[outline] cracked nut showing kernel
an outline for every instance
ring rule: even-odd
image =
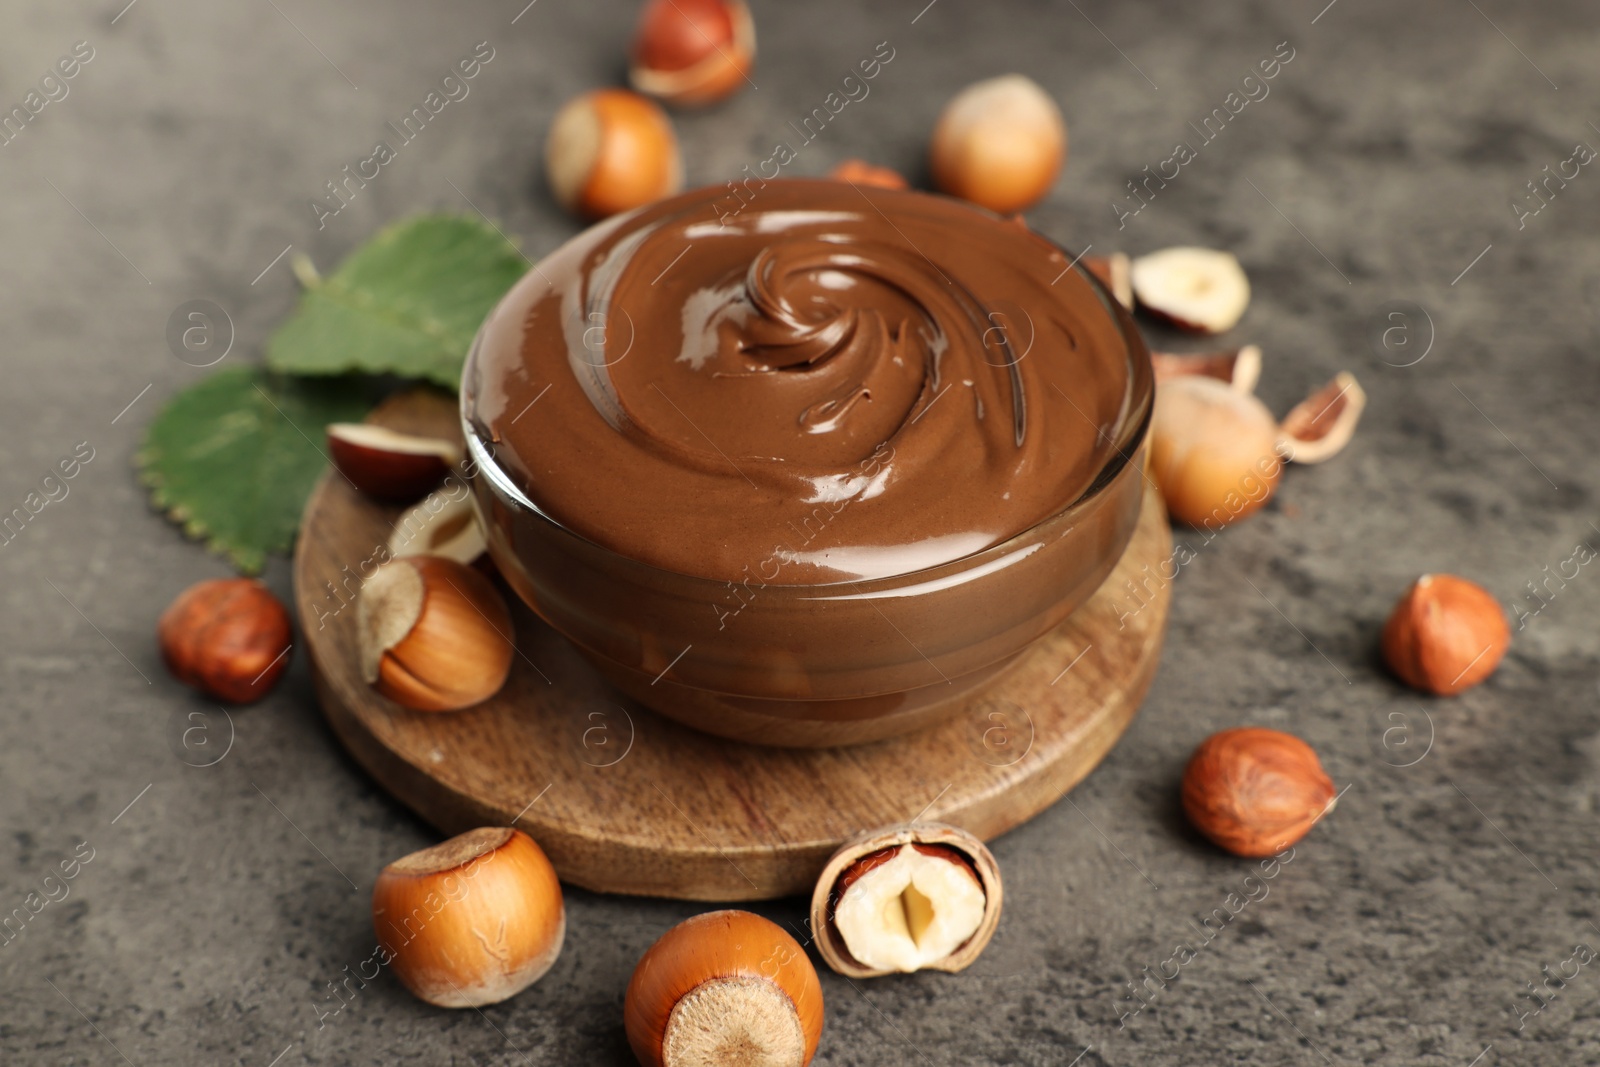
[[[999,868],[981,840],[958,828],[936,824],[916,824],[868,833],[845,844],[827,863],[812,896],[811,921],[819,952],[832,969],[848,977],[870,977],[928,969],[956,972],[971,964],[984,949],[998,925],[1003,899]]]
[[[624,1030],[635,1056],[644,1067],[712,1067],[726,1064],[741,1067],[804,1067],[812,1061],[819,1043],[824,1019],[822,992],[818,977],[803,948],[783,929],[767,919],[745,911],[723,910],[695,916],[668,930],[639,960],[625,994]]]
[[[379,874],[372,896],[373,923],[379,943],[399,980],[418,998],[442,1008],[476,1007],[501,1002],[530,986],[548,971],[561,952],[566,926],[563,898],[556,872],[542,850],[525,832],[503,826],[475,829],[391,863]]]
[[[1483,681],[1497,668],[1510,643],[1510,629],[1499,603],[1483,588],[1463,578],[1446,574],[1429,575],[1418,578],[1399,599],[1384,629],[1382,639],[1383,654],[1390,667],[1407,685],[1438,695],[1454,695]]]
[[[737,91],[746,81],[755,56],[755,25],[743,0],[652,0],[642,8],[632,44],[629,81],[636,90],[678,106],[696,106],[712,103]]]
[[[1184,773],[1181,796],[1184,811],[1197,830],[1219,847],[1242,857],[1271,856],[1297,842],[1335,805],[1335,790],[1313,749],[1298,737],[1267,728],[1247,727],[1222,731],[1206,739],[1193,753]]]
[[[1134,258],[1131,267],[1131,287],[1140,306],[1177,327],[1194,333],[1215,334],[1226,332],[1239,322],[1249,303],[1251,286],[1238,260],[1232,253],[1196,247],[1174,247]]]
[[[408,503],[420,497],[444,479],[451,467],[460,461],[460,450],[449,441],[404,433],[369,423],[333,423],[326,428],[330,457],[334,465],[355,488],[379,500],[395,503]]]

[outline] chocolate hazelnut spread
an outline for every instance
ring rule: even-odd
[[[1022,226],[949,198],[826,181],[773,181],[752,190],[741,212],[729,217],[720,187],[694,191],[595,226],[541,261],[485,323],[462,390],[470,429],[525,504],[573,533],[629,559],[698,578],[789,586],[884,578],[949,563],[1001,543],[1067,507],[1119,468],[1130,420],[1143,421],[1150,383],[1131,366],[1123,326],[1094,285],[1057,246]]]

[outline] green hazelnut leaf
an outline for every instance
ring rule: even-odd
[[[255,366],[238,365],[220,370],[173,397],[150,425],[136,462],[155,506],[214,551],[226,556],[243,573],[259,572],[268,554],[290,550],[306,500],[326,466],[325,426],[331,422],[360,421],[372,405],[369,384],[348,379],[297,380],[267,373]]]
[[[320,278],[305,260],[296,261],[296,272],[307,286],[297,311],[270,339],[265,360],[272,370],[303,375],[386,374],[429,381],[452,390],[458,389],[462,364],[478,328],[491,309],[529,267],[529,262],[500,231],[474,217],[422,216],[390,226],[354,253],[330,276]]]

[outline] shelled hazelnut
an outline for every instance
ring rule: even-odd
[[[824,1022],[822,992],[818,977],[802,947],[780,927],[765,918],[737,909],[696,915],[669,930],[640,958],[627,989],[624,1008],[625,1033],[636,1058],[645,1067],[708,1067],[724,1063],[744,1067],[805,1067],[815,1055]]]
[[[1270,856],[1299,841],[1335,805],[1335,789],[1312,748],[1296,736],[1265,728],[1247,727],[1222,731],[1206,739],[1194,752],[1183,774],[1182,807],[1195,828],[1219,847],[1242,857]]]
[[[293,630],[287,610],[262,582],[252,579],[234,578],[203,581],[187,588],[165,609],[158,622],[158,638],[163,660],[173,677],[218,699],[236,703],[254,702],[270,691],[289,664]]]
[[[1467,580],[1450,574],[1426,574],[1414,581],[1395,605],[1382,634],[1382,649],[1390,667],[1407,685],[1438,695],[1454,695],[1481,682],[1494,672],[1510,644],[1510,629],[1500,604],[1485,589]]]
[[[971,964],[985,948],[997,928],[1004,900],[998,865],[983,843],[968,832],[948,825],[926,823],[871,831],[844,844],[825,865],[811,900],[811,922],[819,953],[832,969],[853,979],[927,969],[957,972]]]
[[[507,827],[486,827],[467,832],[388,864],[377,879],[372,900],[374,930],[399,979],[416,997],[443,1008],[474,1007],[501,1002],[533,984],[551,968],[562,949],[566,925],[563,896],[556,873],[545,854],[526,833]]]
[[[842,161],[829,171],[828,177],[856,185],[892,189],[904,189],[908,187],[906,179],[895,171],[889,168],[873,165],[859,159],[851,159]]]

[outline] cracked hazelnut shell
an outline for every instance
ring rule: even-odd
[[[735,93],[744,83],[755,58],[755,28],[744,0],[651,0],[642,8],[632,43],[629,73],[630,84],[639,92],[678,106],[697,106],[711,103]]]
[[[459,449],[452,442],[398,432],[378,425],[363,423],[334,423],[325,428],[331,461],[345,478],[360,491],[379,500],[392,503],[408,503],[420,497],[442,481],[452,466],[461,460]]]
[[[941,824],[922,823],[867,832],[844,844],[825,865],[812,894],[810,920],[818,951],[833,970],[853,979],[926,969],[957,972],[970,965],[982,952],[996,931],[1003,905],[1003,888],[997,863],[983,842],[965,830]]]
[[[448,498],[441,495],[427,498],[403,512],[392,530],[387,546],[392,559],[421,555],[438,555],[466,565],[480,560],[486,550],[486,539],[470,497]]]
[[[1260,376],[1262,359],[1261,349],[1255,345],[1246,345],[1238,349],[1194,354],[1176,354],[1152,351],[1152,361],[1157,385],[1181,377],[1197,375],[1213,378],[1227,384],[1237,392],[1252,395]]]
[[[1365,392],[1351,373],[1342,372],[1293,408],[1280,423],[1279,450],[1290,461],[1303,464],[1315,464],[1331,459],[1350,442],[1366,403]]]
[[[1238,323],[1249,303],[1251,292],[1247,277],[1237,258],[1232,253],[1197,247],[1179,246],[1133,258],[1131,266],[1131,283],[1138,305],[1149,312],[1183,330],[1205,334],[1224,333]]]

